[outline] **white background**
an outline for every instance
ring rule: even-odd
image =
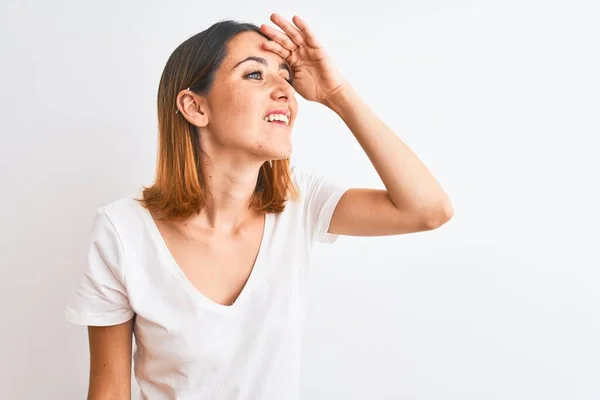
[[[315,255],[301,388],[303,399],[591,400],[600,398],[600,234],[599,179],[600,49],[599,6],[592,1],[460,1],[348,2],[300,1],[288,7],[281,2],[202,1],[2,1],[0,8],[1,211],[0,252],[0,399],[83,399],[87,390],[88,353],[86,329],[66,323],[62,312],[76,285],[95,209],[152,182],[156,150],[156,92],[162,68],[176,45],[224,17],[264,24],[271,12],[304,16],[345,76],[385,122],[422,158],[450,195],[456,212],[452,221],[437,231],[385,238],[342,237],[334,246],[320,246]],[[348,186],[384,187],[357,142],[336,115],[325,107],[300,100],[300,115],[294,135],[294,163]]]

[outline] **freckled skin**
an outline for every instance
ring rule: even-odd
[[[245,158],[249,156],[264,161],[289,158],[292,152],[291,132],[297,112],[297,105],[294,88],[285,80],[290,77],[286,70],[280,68],[280,64],[285,61],[273,52],[261,49],[260,45],[268,39],[254,32],[245,32],[236,36],[229,42],[227,55],[215,75],[214,85],[207,98],[209,113],[209,122],[200,135],[201,145],[205,150],[218,149],[232,151],[239,150],[239,156]],[[264,117],[270,108],[288,108],[291,112],[289,128],[265,122]],[[248,56],[256,56],[266,58],[268,66],[252,61],[245,62],[233,70],[233,66]],[[245,77],[259,69],[264,71],[263,75],[257,74]]]

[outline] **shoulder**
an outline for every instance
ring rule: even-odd
[[[129,196],[127,197],[119,198],[101,206],[97,209],[97,213],[105,214],[111,218],[115,218],[126,219],[139,215],[140,211],[140,207],[144,207],[137,201],[135,196]]]
[[[321,175],[311,171],[299,169],[295,166],[291,168],[291,177],[299,192],[299,196],[291,209],[294,216],[301,221],[300,223],[303,229],[310,241],[317,241],[325,243],[331,243],[335,241],[336,237],[327,233],[332,216],[339,201],[348,188],[335,182],[325,178]]]
[[[324,198],[328,198],[332,196],[337,196],[342,194],[349,188],[344,186],[326,178],[319,173],[309,170],[292,166],[290,174],[292,180],[295,186],[299,189],[300,199],[301,202],[307,202],[316,197]]]
[[[293,165],[290,170],[290,174],[292,181],[299,192],[300,199],[305,199],[325,180],[322,176],[310,170]]]
[[[134,237],[139,237],[145,226],[145,221],[144,212],[147,211],[140,202],[137,201],[135,196],[128,196],[113,201],[97,208],[95,217],[96,223],[106,230],[110,231],[118,238],[122,245],[129,244]]]

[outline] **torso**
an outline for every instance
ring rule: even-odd
[[[307,302],[309,263],[314,242],[331,240],[325,234],[335,203],[343,193],[313,174],[292,174],[303,196],[287,204],[283,212],[249,218],[246,227],[234,235],[210,235],[205,231],[188,229],[182,224],[163,223],[154,219],[149,211],[131,197],[104,206],[94,223],[86,269],[78,295],[67,310],[69,318],[76,323],[107,325],[125,322],[135,314],[134,333],[135,341],[134,364],[135,376],[144,399],[219,399],[228,400],[275,399],[298,400],[301,357]]]
[[[206,297],[218,304],[229,306],[233,304],[239,296],[252,272],[260,248],[265,226],[265,217],[263,213],[254,217],[242,228],[236,234],[215,234],[210,231],[191,225],[187,225],[182,222],[154,220],[167,246],[176,262],[193,286]]]

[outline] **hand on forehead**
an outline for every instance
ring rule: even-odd
[[[262,45],[270,40],[255,32],[242,32],[232,39],[228,45],[227,55],[224,64],[228,64],[230,68],[233,68],[234,66],[247,58],[257,57],[264,59],[271,68],[271,64],[276,65],[284,64],[289,67],[287,61],[277,53],[265,49]]]

